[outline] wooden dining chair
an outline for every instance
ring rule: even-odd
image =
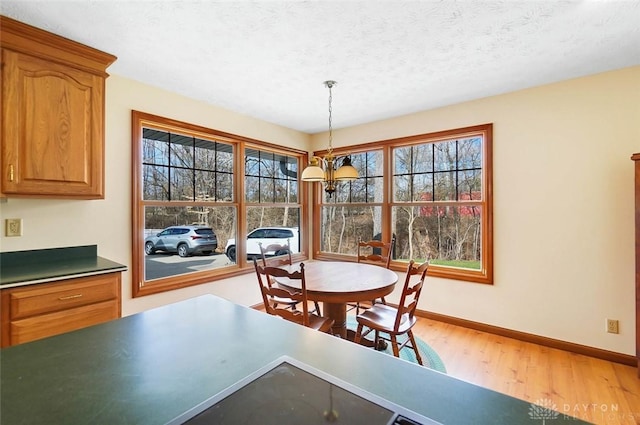
[[[391,342],[394,356],[399,357],[400,350],[406,347],[414,350],[418,364],[423,364],[412,330],[416,320],[415,313],[428,268],[428,261],[416,266],[412,259],[408,266],[400,301],[397,307],[383,304],[375,304],[356,317],[358,325],[354,341],[359,344],[361,339],[372,331],[374,332],[374,347],[379,347],[380,338]],[[397,336],[406,334],[408,338],[403,343],[398,344]],[[419,274],[419,279],[412,283],[412,277]],[[380,336],[383,332],[390,337]]]
[[[267,245],[266,248],[260,241],[258,244],[260,249],[263,266],[273,266],[292,265],[292,258],[288,239],[287,242],[282,244],[275,243]]]
[[[260,242],[258,243],[261,254],[261,259],[263,267],[277,267],[289,265],[293,265],[289,241],[288,239],[287,242],[282,244],[276,243],[265,246]],[[275,307],[279,304],[286,304],[289,308],[294,310],[297,309],[300,302],[295,300],[272,297],[271,299]],[[317,301],[314,301],[314,310],[311,312],[320,315],[321,310]],[[270,278],[268,284],[273,287],[274,284],[273,279]]]
[[[360,240],[358,244],[357,258],[357,262],[378,265],[382,267],[389,268],[393,251],[395,244],[395,238],[392,238],[391,242],[384,242],[377,240],[364,241]],[[348,304],[348,310],[356,309],[356,315],[359,314],[361,309],[366,309],[378,302],[386,304],[386,300],[383,297],[378,300],[372,300],[371,302]]]
[[[289,272],[283,268],[264,266],[259,265],[256,259],[254,259],[254,265],[263,300],[265,310],[269,314],[278,316],[295,323],[323,332],[332,333],[333,320],[313,313],[308,310],[308,300],[304,268],[304,263],[300,263],[300,271]],[[269,284],[271,277],[284,278],[300,281],[301,291],[291,292],[278,286]],[[301,305],[302,310],[292,309],[283,304],[275,304],[271,301],[273,297],[293,300]]]

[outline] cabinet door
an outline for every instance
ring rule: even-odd
[[[3,100],[2,151],[3,166],[2,175],[2,193],[9,194],[38,195],[89,199],[104,197],[103,168],[103,153],[104,79],[94,74],[3,48],[2,96]]]

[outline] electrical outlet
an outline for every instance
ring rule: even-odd
[[[5,224],[6,224],[5,229],[5,234],[7,237],[16,236],[22,236],[22,219],[17,218],[15,219],[6,219]]]
[[[617,320],[611,319],[607,319],[606,323],[607,329],[606,329],[608,333],[612,333],[617,334],[619,333],[619,321]]]

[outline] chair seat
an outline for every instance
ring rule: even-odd
[[[319,316],[315,314],[309,314],[309,327],[316,330],[327,333],[331,333],[330,330],[334,323],[332,319],[325,317]]]
[[[290,298],[281,297],[275,296],[273,296],[269,299],[273,302],[278,303],[276,304],[294,305],[299,303],[301,301],[297,301]]]
[[[271,296],[270,301],[278,305],[286,305],[292,308],[292,309],[296,309],[298,305],[302,302],[300,301],[285,297]],[[309,312],[321,315],[321,311],[318,302],[314,300],[314,309]]]
[[[398,312],[396,308],[383,304],[376,303],[372,306],[356,317],[359,324],[370,328],[374,328],[382,332],[400,334],[407,332],[414,325],[416,321],[415,317],[410,317],[408,313],[401,316],[400,324],[398,330],[394,333],[394,328],[396,317]]]

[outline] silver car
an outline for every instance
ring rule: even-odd
[[[156,251],[177,252],[180,257],[186,257],[197,253],[210,254],[216,250],[218,245],[217,237],[212,228],[209,227],[191,226],[170,226],[155,235],[149,236],[145,239],[145,243],[144,247],[146,255],[154,255]]]

